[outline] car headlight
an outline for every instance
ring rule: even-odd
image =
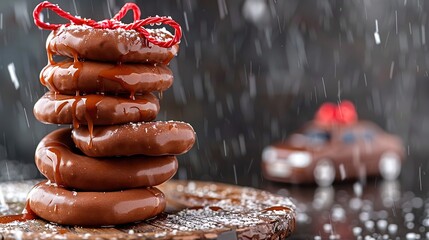
[[[308,166],[311,162],[312,161],[311,154],[307,152],[301,151],[293,151],[295,152],[291,152],[287,159],[289,164],[294,167],[299,168],[304,168]]]
[[[275,148],[271,147],[266,147],[263,151],[262,156],[262,160],[268,163],[271,163],[277,161],[277,150]]]

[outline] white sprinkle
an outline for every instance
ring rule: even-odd
[[[14,85],[15,89],[18,89],[20,85],[18,79],[16,75],[15,68],[15,67],[14,63],[10,63],[9,65],[8,63],[8,69],[11,79],[11,80]]]
[[[15,230],[14,233],[14,238],[17,240],[22,240],[23,238],[23,232],[19,230]]]

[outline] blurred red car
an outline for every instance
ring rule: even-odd
[[[395,179],[399,176],[404,155],[404,150],[401,140],[397,137],[384,131],[373,123],[365,121],[358,121],[353,105],[349,102],[344,102],[340,105],[325,104],[320,108],[314,120],[305,125],[301,130],[293,134],[285,141],[265,148],[262,155],[262,169],[264,177],[270,180],[289,183],[316,183],[321,186],[331,185],[336,180],[341,180],[357,178],[364,178],[368,176],[380,175],[389,180]]]

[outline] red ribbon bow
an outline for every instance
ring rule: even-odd
[[[342,124],[351,124],[357,121],[357,114],[354,106],[352,102],[348,101],[342,101],[342,103],[337,105],[332,103],[325,103],[320,107],[315,116],[315,121],[323,125]]]
[[[180,25],[169,17],[149,17],[144,19],[140,19],[141,13],[139,7],[133,3],[126,3],[121,9],[112,19],[108,19],[98,22],[91,19],[76,17],[61,9],[58,5],[45,1],[36,6],[33,12],[34,23],[41,29],[55,30],[63,25],[67,26],[71,24],[80,25],[85,25],[99,29],[113,29],[122,28],[128,30],[135,30],[144,36],[151,43],[164,48],[168,48],[171,47],[180,41],[182,34]],[[157,24],[165,24],[171,26],[175,31],[173,38],[167,41],[160,41],[155,37],[154,37],[142,26]],[[70,20],[70,23],[64,24],[54,24],[46,23],[40,20],[41,11],[46,8],[49,9],[56,13],[61,17]],[[133,10],[134,22],[129,24],[125,24],[120,21],[126,14],[129,10]]]

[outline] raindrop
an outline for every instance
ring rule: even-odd
[[[323,77],[321,78],[323,87],[324,93],[325,98],[327,98],[327,93],[324,79]]]
[[[420,239],[420,234],[415,233],[411,232],[410,232],[406,234],[406,238],[407,240],[411,240]]]
[[[16,90],[17,89],[18,89],[20,85],[16,74],[15,67],[14,63],[9,63],[7,67],[8,67],[9,74],[12,82]]]
[[[345,180],[346,176],[346,173],[344,164],[340,164],[339,168],[340,172],[341,180]]]
[[[394,61],[391,62],[390,71],[389,78],[392,79],[393,75],[393,74],[395,63]]]
[[[75,10],[75,15],[78,15],[77,7],[76,2],[75,0],[71,1],[73,2],[74,12]]]
[[[422,198],[416,197],[411,200],[411,205],[412,203],[413,208],[422,208],[423,204],[424,203]]]
[[[413,213],[409,212],[411,213],[406,213],[404,217],[404,219],[406,222],[410,222],[414,221],[415,217]]]
[[[183,12],[183,13],[185,21],[185,26],[187,31],[189,31],[189,25],[186,11]]]
[[[354,236],[358,236],[361,235],[362,231],[362,228],[360,227],[354,227],[352,231],[353,231]]]
[[[377,223],[377,228],[382,231],[386,230],[388,223],[386,220],[382,219],[380,220],[378,220]]]
[[[228,15],[228,11],[227,6],[225,0],[219,0],[217,1],[218,5],[219,13],[221,19],[223,19]]]
[[[395,11],[395,26],[396,34],[398,34],[398,13],[396,9]]]
[[[381,41],[379,33],[378,25],[378,21],[376,18],[375,23],[375,29],[376,29],[374,33],[375,42],[378,46],[381,42]]]
[[[374,221],[370,220],[366,221],[364,223],[366,229],[370,231],[371,231],[373,230],[375,225]]]
[[[349,207],[353,210],[357,210],[361,208],[362,206],[362,200],[359,198],[354,198],[350,199],[349,203]]]
[[[320,160],[314,170],[314,174],[315,180],[319,186],[328,186],[332,184],[335,178],[335,170],[332,163],[330,161],[326,160]]]
[[[354,194],[358,197],[362,196],[363,188],[361,183],[359,182],[357,182],[353,184],[353,188]]]
[[[236,168],[235,163],[233,166],[234,176],[235,184],[238,184],[238,182]]]
[[[359,217],[360,221],[364,222],[369,220],[370,218],[370,216],[368,212],[361,212],[359,215]]]
[[[411,230],[412,229],[416,226],[415,225],[413,222],[406,222],[405,227],[406,225],[406,228]]]
[[[327,223],[323,225],[323,230],[327,233],[328,233],[332,232],[333,228],[332,230],[332,225],[328,223]]]
[[[398,225],[391,223],[393,224],[389,224],[388,228],[387,226],[387,231],[391,234],[393,235],[397,233],[398,231]]]
[[[305,213],[298,213],[296,217],[297,218],[297,222],[302,223],[306,223],[310,222],[310,217]]]
[[[346,212],[345,212],[344,208],[337,206],[332,209],[332,221],[338,222],[336,221],[341,221],[345,220],[346,216]]]
[[[333,240],[340,239],[340,235],[338,234],[331,234],[329,237],[330,240]]]
[[[27,114],[26,108],[25,107],[23,108],[26,121],[27,127],[30,128],[30,125],[29,120]]]

